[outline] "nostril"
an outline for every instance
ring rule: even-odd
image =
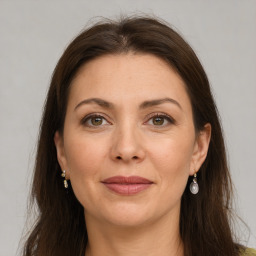
[[[117,156],[116,159],[121,160],[123,158],[121,156]],[[132,159],[138,159],[138,156],[133,156]]]

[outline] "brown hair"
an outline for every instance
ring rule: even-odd
[[[215,256],[219,255],[232,256],[238,255],[239,246],[234,242],[230,226],[231,214],[231,202],[232,186],[227,165],[225,147],[221,128],[216,107],[210,89],[209,83],[206,74],[195,53],[179,34],[163,22],[154,18],[142,17],[132,17],[114,21],[108,20],[97,24],[84,31],[71,42],[60,59],[54,71],[45,106],[41,124],[32,191],[32,197],[38,208],[38,217],[35,225],[27,240],[23,254],[25,256],[68,256],[73,255],[80,256],[84,255],[87,239],[86,224],[84,218],[83,208],[76,198],[70,185],[69,193],[66,194],[61,176],[61,170],[57,160],[56,151],[53,138],[56,131],[62,131],[64,123],[70,84],[81,65],[93,59],[106,54],[118,54],[130,52],[139,53],[149,53],[159,57],[166,61],[183,78],[192,105],[194,121],[196,131],[201,131],[206,123],[210,123],[212,127],[212,134],[208,154],[198,173],[198,182],[200,186],[200,193],[195,196],[191,194],[187,185],[182,197],[180,217],[180,231],[184,246],[184,251],[186,256],[196,255],[201,256]]]

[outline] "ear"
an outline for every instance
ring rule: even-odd
[[[66,171],[66,179],[69,179],[70,175],[65,152],[64,145],[63,137],[60,135],[59,131],[56,131],[54,137],[54,141],[57,153],[57,157],[59,165],[60,165],[61,169]]]
[[[191,176],[195,174],[198,171],[205,160],[207,155],[210,141],[211,137],[211,126],[208,122],[204,127],[204,129],[199,132],[196,138],[196,140],[194,146],[193,154],[191,163],[190,168],[190,174]]]

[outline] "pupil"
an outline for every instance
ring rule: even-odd
[[[161,117],[156,117],[153,119],[153,123],[156,125],[162,125],[164,123],[164,119]]]
[[[102,118],[98,117],[94,117],[93,119],[92,117],[92,124],[94,125],[98,125],[102,124]]]

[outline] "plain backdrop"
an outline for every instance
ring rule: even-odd
[[[184,36],[194,49],[206,70],[213,90],[222,120],[228,151],[231,173],[236,189],[237,210],[239,214],[251,229],[251,235],[249,239],[247,233],[241,239],[247,246],[256,247],[256,170],[255,162],[256,152],[256,0],[217,0],[213,1],[199,0],[188,1],[156,0],[136,0],[52,1],[15,1],[0,1],[0,200],[1,204],[0,217],[0,256],[7,256],[16,255],[26,217],[27,198],[30,186],[35,154],[35,148],[42,108],[52,72],[58,59],[69,42],[87,25],[97,17],[117,18],[122,14],[153,14],[164,19],[173,25]]]

